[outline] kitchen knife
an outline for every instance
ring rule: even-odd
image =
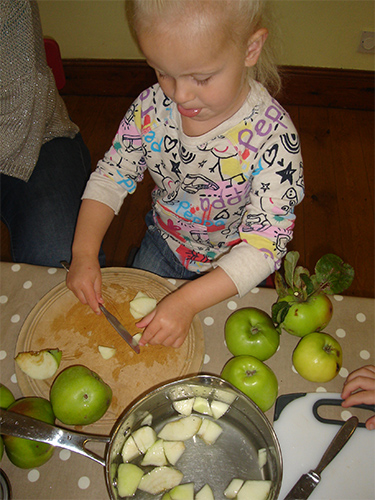
[[[314,470],[310,470],[307,474],[303,474],[283,500],[302,500],[307,499],[321,480],[321,473],[325,468],[335,457],[347,442],[354,432],[359,422],[357,417],[353,416],[344,423],[333,439],[323,456],[318,465]]]
[[[99,307],[109,322],[117,332],[137,354],[140,354],[140,348],[129,332],[125,328],[116,317],[112,314],[101,304],[99,304]],[[67,261],[61,261],[60,263],[68,273],[70,265]]]
[[[102,304],[99,304],[99,307],[109,322],[113,327],[119,334],[138,355],[140,352],[140,348],[129,332],[125,328],[116,317],[109,312]]]

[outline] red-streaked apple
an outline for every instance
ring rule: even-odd
[[[54,451],[54,447],[48,444],[17,437],[9,436],[3,436],[6,452],[9,459],[13,464],[20,468],[27,469],[41,466],[51,458]],[[43,398],[37,397],[25,397],[17,400],[9,406],[8,411],[28,416],[50,424],[54,424],[55,418],[52,407],[49,401]]]
[[[240,309],[232,313],[228,318],[225,324],[225,338],[228,349],[234,356],[243,355],[251,355],[263,361],[269,359],[276,351],[279,345],[280,337],[275,327],[271,318],[266,312],[254,307],[250,307]]]
[[[87,425],[97,421],[105,414],[110,405],[112,397],[112,390],[101,378],[97,373],[82,365],[72,365],[58,374],[51,387],[50,394],[50,400],[56,417],[63,423],[69,425]]]
[[[281,326],[284,330],[293,335],[301,337],[317,331],[323,330],[328,324],[332,318],[333,310],[332,302],[326,294],[320,292],[320,294],[309,296],[306,301],[295,301],[290,296],[280,299],[279,302],[286,301],[291,302],[291,306]]]
[[[268,366],[258,359],[252,356],[235,356],[226,363],[221,373],[221,377],[233,385],[247,396],[254,401],[257,406],[264,412],[271,408],[275,401],[278,393],[278,383],[275,374]]]
[[[323,332],[313,332],[303,337],[299,342],[293,352],[293,364],[298,373],[307,380],[314,382],[327,382],[333,379],[339,372],[342,366],[342,349],[338,341],[328,334]]]

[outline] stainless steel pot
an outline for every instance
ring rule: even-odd
[[[207,483],[211,486],[216,500],[225,499],[223,493],[232,478],[271,480],[272,486],[268,500],[276,500],[280,489],[282,476],[282,460],[280,447],[274,430],[262,411],[248,398],[230,384],[220,378],[206,375],[199,375],[166,384],[143,397],[121,416],[114,428],[110,437],[79,433],[57,427],[14,413],[1,410],[0,415],[1,433],[46,442],[54,446],[65,448],[88,457],[104,466],[107,489],[111,500],[119,500],[116,486],[118,465],[122,462],[121,451],[124,443],[129,434],[148,422],[158,432],[167,423],[181,417],[173,407],[173,402],[186,398],[201,396],[211,401],[216,400],[230,404],[230,408],[217,422],[224,429],[216,443],[210,446],[205,444],[199,439],[192,439],[185,443],[187,449],[175,466],[184,474],[183,482],[194,482],[197,490]],[[91,441],[108,443],[104,459],[86,449],[86,444]],[[258,462],[258,451],[261,447],[266,449],[267,461],[264,467],[260,468]],[[139,490],[133,498],[145,500],[161,498]]]

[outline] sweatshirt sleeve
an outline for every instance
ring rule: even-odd
[[[122,121],[110,147],[103,159],[98,162],[96,170],[91,175],[81,199],[92,199],[103,203],[111,207],[117,215],[126,196],[134,192],[138,182],[142,181],[146,167],[146,163],[143,154],[141,128],[141,108],[140,99],[137,99],[130,107]]]
[[[232,247],[230,251],[219,258],[216,264],[226,272],[236,285],[239,295],[243,295],[256,286],[281,266],[281,261],[287,251],[287,244],[292,240],[295,221],[294,207],[304,198],[303,166],[298,136],[291,121],[289,127],[275,134],[260,154],[256,155],[251,166],[251,174],[248,179],[251,184],[250,199],[246,207],[239,230],[240,242]]]

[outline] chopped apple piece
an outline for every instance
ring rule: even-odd
[[[121,454],[124,462],[129,462],[133,460],[135,458],[141,453],[135,442],[133,437],[130,435],[126,440],[123,446]]]
[[[170,492],[165,492],[167,493],[163,493],[165,494],[163,495],[161,500],[172,500],[172,498],[169,493]]]
[[[61,360],[62,352],[58,349],[45,349],[37,352],[29,351],[31,352],[21,352],[15,357],[15,361],[19,367],[25,374],[34,379],[41,380],[51,378],[57,371]]]
[[[171,467],[166,466],[162,466],[153,469],[142,477],[138,487],[140,490],[145,491],[151,494],[156,495],[171,489],[180,484],[183,478],[183,474],[178,470]]]
[[[145,415],[141,423],[142,426],[146,425],[150,426],[152,424],[153,418],[152,414],[148,412],[145,412]]]
[[[109,347],[100,345],[99,344],[98,349],[103,359],[107,360],[111,358],[115,355],[116,351],[116,349],[112,347]]]
[[[197,397],[196,397],[193,405],[193,409],[197,412],[203,414],[205,414],[211,416],[212,414],[211,408],[209,403],[207,399],[199,396]]]
[[[211,445],[215,443],[217,439],[223,431],[223,430],[217,423],[212,421],[208,419],[204,419],[199,429],[197,434],[206,444]]]
[[[216,389],[215,393],[215,397],[216,399],[229,404],[230,405],[233,403],[237,396],[232,392],[227,391],[229,390]]]
[[[202,420],[201,418],[194,415],[189,415],[191,416],[181,418],[177,420],[167,423],[158,434],[158,437],[168,441],[183,441],[187,440],[195,435],[198,431],[200,427]]]
[[[267,500],[269,492],[271,488],[271,481],[265,480],[246,480],[237,495],[237,500]]]
[[[196,493],[195,500],[215,500],[214,497],[211,487],[210,488],[209,484],[205,484],[197,494]]]
[[[267,462],[267,450],[264,448],[262,448],[258,450],[258,460],[259,468],[262,468]]]
[[[138,448],[142,454],[145,454],[150,447],[154,444],[157,438],[155,432],[153,428],[149,426],[143,426],[136,430],[133,434],[133,438]]]
[[[149,297],[141,292],[141,295],[139,292],[136,296],[129,304],[130,308],[130,312],[136,320],[145,316],[155,309],[157,303],[156,299]]]
[[[135,465],[127,463],[119,464],[117,475],[117,490],[120,497],[124,497],[133,496],[137,489],[143,475],[142,469]]]
[[[173,402],[173,406],[176,411],[181,414],[186,416],[190,416],[191,415],[195,399],[196,398],[190,398],[186,399],[180,400]]]
[[[141,463],[142,466],[152,465],[157,466],[162,466],[168,464],[165,454],[164,450],[163,441],[162,439],[158,439],[147,451]]]
[[[140,340],[142,336],[142,333],[138,333],[134,335],[133,338],[133,343],[134,341],[136,345],[138,345]]]
[[[217,400],[213,400],[211,403],[211,409],[212,415],[216,420],[220,418],[226,413],[230,406],[226,403]]]
[[[238,493],[242,486],[244,482],[242,479],[233,479],[225,490],[224,494],[226,498],[232,499],[236,498]]]
[[[165,454],[168,461],[171,465],[175,465],[185,450],[185,444],[181,441],[163,441],[164,449]]]
[[[173,488],[169,493],[172,500],[194,500],[194,483],[184,483],[186,484],[181,484]]]

